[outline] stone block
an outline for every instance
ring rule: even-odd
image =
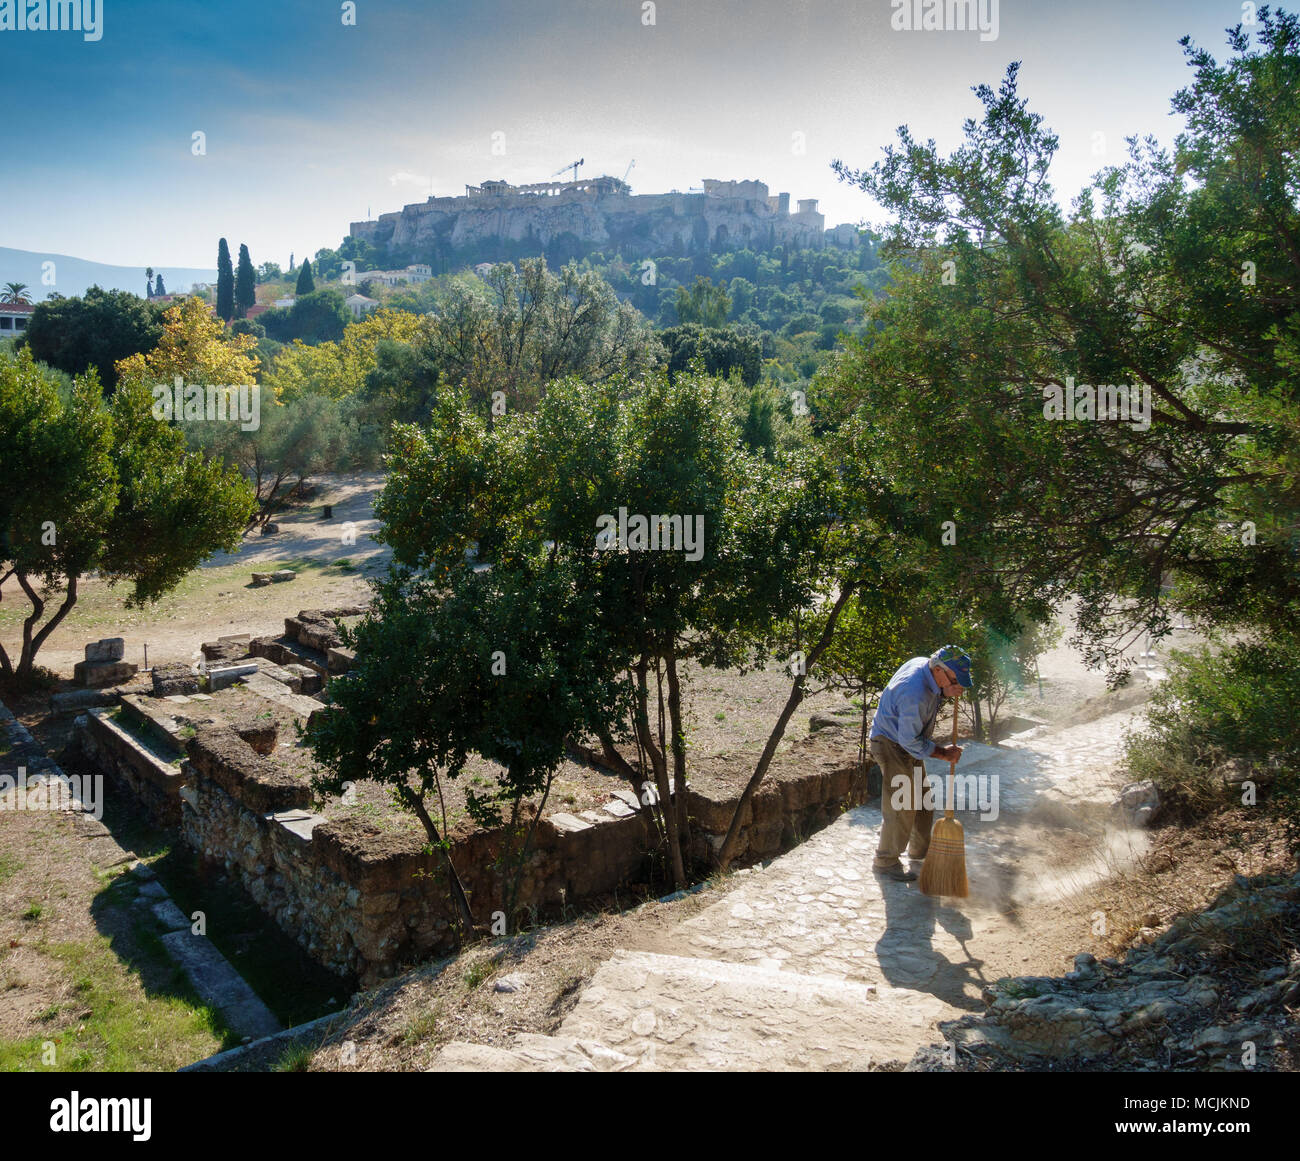
[[[56,716],[78,713],[88,708],[113,706],[118,700],[118,695],[111,691],[95,689],[84,689],[82,690],[73,690],[52,694],[50,701],[51,711]]]
[[[98,663],[122,661],[126,652],[124,638],[116,637],[101,640],[85,645],[85,662]]]
[[[639,810],[642,804],[639,798],[633,791],[624,789],[619,789],[611,792],[612,796],[628,805],[634,811]]]
[[[213,642],[206,642],[201,645],[201,650],[205,658],[209,663],[226,663],[240,660],[249,656],[248,640],[222,638]]]
[[[127,680],[138,672],[137,664],[120,661],[98,662],[82,661],[74,665],[74,680],[88,688],[100,688],[121,683]]]
[[[330,674],[340,674],[348,672],[355,665],[356,655],[355,650],[339,646],[335,646],[328,649],[328,665]]]
[[[295,570],[289,569],[277,570],[271,574],[271,578],[274,583],[283,583],[296,579],[297,574]]]
[[[631,816],[637,812],[618,798],[615,798],[604,804],[601,809],[606,813],[616,818],[625,818]]]
[[[338,647],[340,643],[340,638],[335,628],[328,622],[316,621],[302,622],[299,629],[297,639],[301,645],[325,654],[332,648]]]
[[[167,697],[179,695],[187,696],[199,693],[199,678],[185,663],[171,663],[155,667],[151,673],[154,696],[159,697]]]
[[[283,667],[285,671],[293,675],[297,681],[297,687],[295,691],[307,695],[318,693],[323,688],[324,678],[315,670],[305,665],[297,663],[291,663]]]
[[[252,674],[257,673],[259,667],[255,661],[248,664],[213,667],[208,670],[209,692],[216,692],[232,685],[237,681]]]
[[[170,898],[164,897],[152,905],[151,910],[165,931],[189,931],[191,927],[191,921],[176,905]]]
[[[267,572],[253,572],[251,575],[251,583],[252,587],[263,587],[268,586],[273,583],[272,573]]]

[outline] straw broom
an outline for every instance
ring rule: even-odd
[[[930,843],[919,880],[919,888],[925,895],[967,898],[969,892],[964,853],[964,833],[961,825],[954,817],[954,783],[956,760],[951,760],[948,778],[945,815],[933,824]],[[957,745],[959,698],[954,700],[952,745]]]

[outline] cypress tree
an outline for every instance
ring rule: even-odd
[[[301,267],[296,285],[296,295],[300,296],[312,293],[315,289],[313,276],[309,260],[305,259]]]
[[[154,290],[154,297],[161,297],[167,294],[164,282],[163,276],[160,271],[157,275]]]
[[[232,263],[227,240],[223,237],[219,242],[217,267],[216,312],[224,321],[228,322],[234,317],[234,279]]]
[[[243,318],[249,308],[255,304],[256,298],[255,288],[256,276],[246,244],[241,244],[239,254],[234,293],[235,310],[239,318]]]

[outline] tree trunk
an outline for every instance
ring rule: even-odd
[[[15,575],[33,607],[33,612],[23,623],[21,654],[15,676],[17,683],[23,686],[30,681],[34,669],[36,653],[76,603],[78,598],[78,577],[69,577],[64,601],[47,623],[33,634],[33,630],[44,611],[46,602],[40,597],[24,573],[18,571]]]
[[[447,869],[452,900],[461,918],[466,938],[473,934],[474,923],[467,896],[451,857],[449,844],[444,846],[435,824],[428,812],[422,795],[399,783],[399,790],[418,816],[433,844],[442,848]]]
[[[669,693],[668,706],[673,759],[677,822],[680,843],[687,852],[690,848],[690,833],[686,783],[686,762],[680,680],[676,665],[677,659],[675,649],[670,647],[666,657],[666,673]]]
[[[803,689],[807,675],[830,643],[840,613],[855,589],[856,584],[849,584],[843,588],[832,609],[818,641],[807,657],[801,673],[796,676],[789,697],[769,737],[756,767],[739,800],[718,857],[719,870],[726,871],[734,857],[739,838],[742,816],[768,769],[791,717],[803,698]]]
[[[636,706],[636,730],[653,769],[669,847],[669,864],[674,890],[685,886],[685,873],[681,852],[676,815],[673,805],[664,755],[653,736],[648,716],[648,691],[646,677],[648,657],[643,654],[636,668],[637,687]]]

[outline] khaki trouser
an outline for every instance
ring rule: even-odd
[[[882,804],[883,823],[874,865],[877,870],[901,868],[900,855],[906,850],[911,861],[923,860],[929,848],[934,809],[917,809],[916,805],[924,800],[923,794],[925,781],[924,766],[898,744],[887,738],[878,737],[870,741],[870,753],[882,770]],[[895,809],[894,800],[901,786],[903,809]]]

